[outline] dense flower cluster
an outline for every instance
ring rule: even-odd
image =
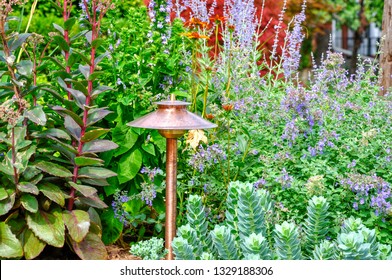
[[[219,145],[219,144],[208,145],[206,149],[205,147],[201,145],[200,144],[198,149],[189,161],[189,165],[193,166],[192,167],[200,172],[204,172],[205,168],[218,163],[222,160],[226,159],[226,154]]]
[[[368,205],[373,208],[376,215],[383,215],[388,214],[392,210],[391,205],[392,200],[391,185],[387,182],[381,178],[375,175],[371,176],[359,174],[350,174],[347,178],[341,179],[340,183],[344,186],[348,187],[352,191],[356,194],[355,198],[356,200],[353,204],[353,209],[358,210],[360,205]]]
[[[114,213],[114,217],[118,219],[124,226],[128,225],[130,216],[129,213],[124,210],[123,205],[125,203],[129,201],[130,199],[126,192],[124,191],[119,191],[114,194],[113,200],[111,204],[112,209]]]

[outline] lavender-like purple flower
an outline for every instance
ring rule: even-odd
[[[212,166],[220,162],[221,161],[226,159],[226,153],[222,150],[218,144],[215,144],[211,145],[206,147],[208,148],[204,148],[201,144],[198,149],[189,161],[189,165],[193,166],[192,167],[200,172],[204,172],[205,168],[207,167],[207,168]]]
[[[290,188],[292,184],[293,180],[293,177],[287,172],[285,168],[283,168],[281,172],[281,174],[277,179],[276,177],[276,182],[280,183],[282,187],[282,189]]]

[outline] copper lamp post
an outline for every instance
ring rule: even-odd
[[[176,233],[176,214],[177,200],[176,196],[177,174],[177,139],[183,135],[188,130],[214,128],[216,125],[186,110],[186,106],[191,104],[189,102],[176,101],[173,94],[170,101],[165,101],[157,102],[158,107],[157,110],[149,114],[127,124],[132,127],[152,129],[157,129],[160,134],[166,138],[166,195],[165,200],[166,208],[165,231],[165,248],[169,251],[165,259],[174,260],[171,243]]]

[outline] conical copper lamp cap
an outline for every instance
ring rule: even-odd
[[[186,108],[190,103],[176,100],[171,100],[169,101],[165,101],[157,102],[158,107],[157,110],[131,122],[127,124],[128,126],[141,128],[156,129],[166,138],[177,138],[185,133],[186,130],[205,129],[217,127],[217,125],[206,120],[193,113],[189,112]]]

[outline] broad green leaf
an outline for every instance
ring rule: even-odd
[[[30,76],[32,73],[33,67],[33,63],[31,61],[27,60],[23,60],[19,62],[16,67],[17,67],[18,71],[21,75],[28,76]]]
[[[76,18],[74,17],[72,17],[70,18],[64,22],[64,26],[65,30],[66,30],[70,31],[76,22]]]
[[[102,54],[95,58],[94,63],[95,66],[99,64],[102,60],[110,55],[110,53],[111,52],[107,51],[106,52]]]
[[[18,173],[23,173],[26,169],[28,166],[30,158],[35,154],[36,150],[36,146],[31,146],[26,150],[17,153],[17,162],[21,165],[19,166],[14,166],[17,167]]]
[[[97,129],[91,130],[85,133],[81,140],[84,142],[89,142],[96,139],[105,134],[109,132],[110,130],[111,129],[106,129],[101,128]]]
[[[71,211],[65,211],[63,212],[63,216],[64,222],[73,241],[80,242],[83,240],[89,231],[90,223],[90,218],[88,213],[84,211],[80,210],[75,210]]]
[[[104,179],[118,175],[116,173],[108,169],[100,167],[83,167],[79,169],[79,176],[84,178],[97,179]]]
[[[75,122],[73,118],[68,115],[67,114],[64,118],[64,126],[68,131],[75,139],[79,141],[81,136],[81,127]]]
[[[0,201],[0,216],[1,216],[8,213],[12,208],[14,206],[15,200],[15,193],[14,193],[10,195],[9,194],[8,198],[1,200]]]
[[[118,126],[112,130],[112,140],[119,145],[119,148],[114,152],[114,156],[118,156],[123,154],[127,152],[133,147],[137,140],[139,136],[131,129],[127,126]]]
[[[52,38],[60,47],[63,51],[69,52],[70,48],[68,44],[64,38],[63,36],[55,35],[57,36],[53,36]]]
[[[4,165],[1,161],[0,166],[0,172],[1,172],[10,176],[13,176],[14,174],[13,168],[7,165]]]
[[[94,140],[84,144],[82,150],[83,153],[94,153],[103,152],[115,149],[119,146],[117,144],[109,140]]]
[[[33,136],[40,138],[46,137],[49,136],[66,140],[71,140],[71,138],[68,134],[68,133],[60,129],[54,128],[50,128],[38,134],[33,134]]]
[[[41,170],[54,176],[63,178],[72,177],[73,175],[68,169],[64,167],[54,163],[41,161],[41,162],[36,163],[35,166],[36,167]]]
[[[68,182],[69,185],[74,188],[86,197],[89,197],[97,193],[97,189],[96,188],[84,185],[77,184],[73,182]]]
[[[18,258],[23,256],[23,250],[22,246],[20,242],[12,232],[9,226],[4,222],[0,222],[0,257],[3,258]]]
[[[62,116],[65,117],[67,115],[68,115],[73,118],[73,119],[79,126],[83,126],[83,121],[80,116],[75,113],[74,112],[59,106],[53,106],[52,109],[54,110]]]
[[[99,231],[100,233],[95,233],[99,235],[100,235],[101,231],[102,227],[100,216],[96,210],[92,207],[90,207],[87,211],[90,217],[90,222],[91,224],[95,224],[100,229]]]
[[[40,210],[35,213],[29,213],[26,220],[28,226],[38,238],[52,246],[60,248],[64,246],[65,236],[65,228],[63,220],[62,214],[58,209],[54,209],[51,213]]]
[[[91,109],[89,112],[87,119],[87,126],[90,126],[101,120],[106,116],[111,113],[113,112],[111,111],[110,111],[105,108],[98,108],[96,109]]]
[[[77,200],[78,201],[83,204],[96,208],[101,209],[109,207],[99,198],[97,194],[95,194],[89,197],[78,197]]]
[[[141,167],[142,163],[142,155],[140,151],[138,150],[134,150],[134,151],[124,154],[121,158],[118,165],[118,169],[117,171],[119,183],[122,184],[129,181],[134,178],[139,171]]]
[[[106,248],[100,237],[97,235],[92,233],[88,233],[84,240],[80,242],[71,241],[72,243],[73,248],[76,254],[83,260],[103,260],[107,259],[107,253]]]
[[[159,151],[162,153],[166,151],[166,139],[162,136],[161,136],[157,130],[152,130],[150,134],[151,134],[151,142],[152,142],[157,146]]]
[[[36,195],[40,194],[39,193],[39,191],[37,187],[33,184],[29,182],[20,182],[17,186],[18,190],[25,193],[30,193]]]
[[[98,158],[86,157],[80,156],[82,157],[76,157],[75,160],[74,159],[76,165],[81,166],[85,166],[96,165],[100,166],[103,165],[103,160]]]
[[[142,149],[148,153],[154,156],[155,156],[155,149],[153,144],[149,143],[145,144],[144,142],[142,145]]]
[[[106,41],[102,38],[98,38],[96,39],[93,41],[92,41],[91,45],[93,48],[97,48],[105,42]]]
[[[44,249],[46,247],[46,243],[42,241],[34,235],[34,234],[30,229],[26,228],[24,234],[24,246],[23,244],[24,255],[26,259],[33,259],[37,257]]]
[[[39,183],[38,187],[41,192],[49,199],[54,202],[63,207],[65,204],[65,199],[64,195],[61,190],[59,186],[53,184],[48,182],[44,182],[40,184]]]
[[[8,194],[6,190],[5,191],[4,187],[0,187],[0,200],[4,200],[4,199],[8,198]]]
[[[118,219],[114,217],[114,211],[110,208],[102,212],[101,217],[102,222],[103,226],[102,238],[103,242],[107,245],[112,244],[120,237],[123,230],[123,225]]]
[[[21,203],[24,208],[28,211],[32,213],[36,213],[38,210],[38,202],[36,198],[32,195],[28,194],[23,194],[20,199],[21,199]]]

